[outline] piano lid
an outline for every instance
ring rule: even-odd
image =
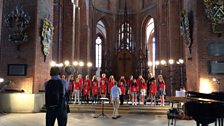
[[[188,102],[192,101],[203,102],[207,102],[220,103],[224,104],[224,92],[216,92],[209,94],[194,92],[187,92],[186,95],[186,97],[180,97],[168,96],[166,97],[166,101],[175,102]]]

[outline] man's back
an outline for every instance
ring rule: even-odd
[[[63,88],[64,90],[63,85],[61,80],[49,80],[46,85],[45,97],[46,107],[57,107],[62,105],[63,103],[64,97],[63,90]]]
[[[112,100],[116,98],[120,98],[119,97],[121,93],[120,88],[115,85],[114,85],[111,90]]]

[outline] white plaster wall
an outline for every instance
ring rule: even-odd
[[[33,112],[40,112],[40,110],[43,106],[45,103],[45,97],[44,93],[37,94],[33,94],[17,93],[0,93],[0,112]]]

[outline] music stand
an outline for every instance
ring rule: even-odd
[[[101,110],[102,113],[94,117],[95,118],[97,118],[101,116],[103,117],[107,117],[107,115],[105,115],[104,110],[104,106],[105,100],[110,100],[107,98],[100,98],[100,99],[102,102],[102,112]]]

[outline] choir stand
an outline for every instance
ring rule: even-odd
[[[108,117],[104,112],[104,108],[105,100],[110,100],[107,98],[100,98],[102,105],[102,112],[101,110],[102,113],[94,117],[95,118],[101,117],[101,116],[105,118],[105,117],[109,118]]]

